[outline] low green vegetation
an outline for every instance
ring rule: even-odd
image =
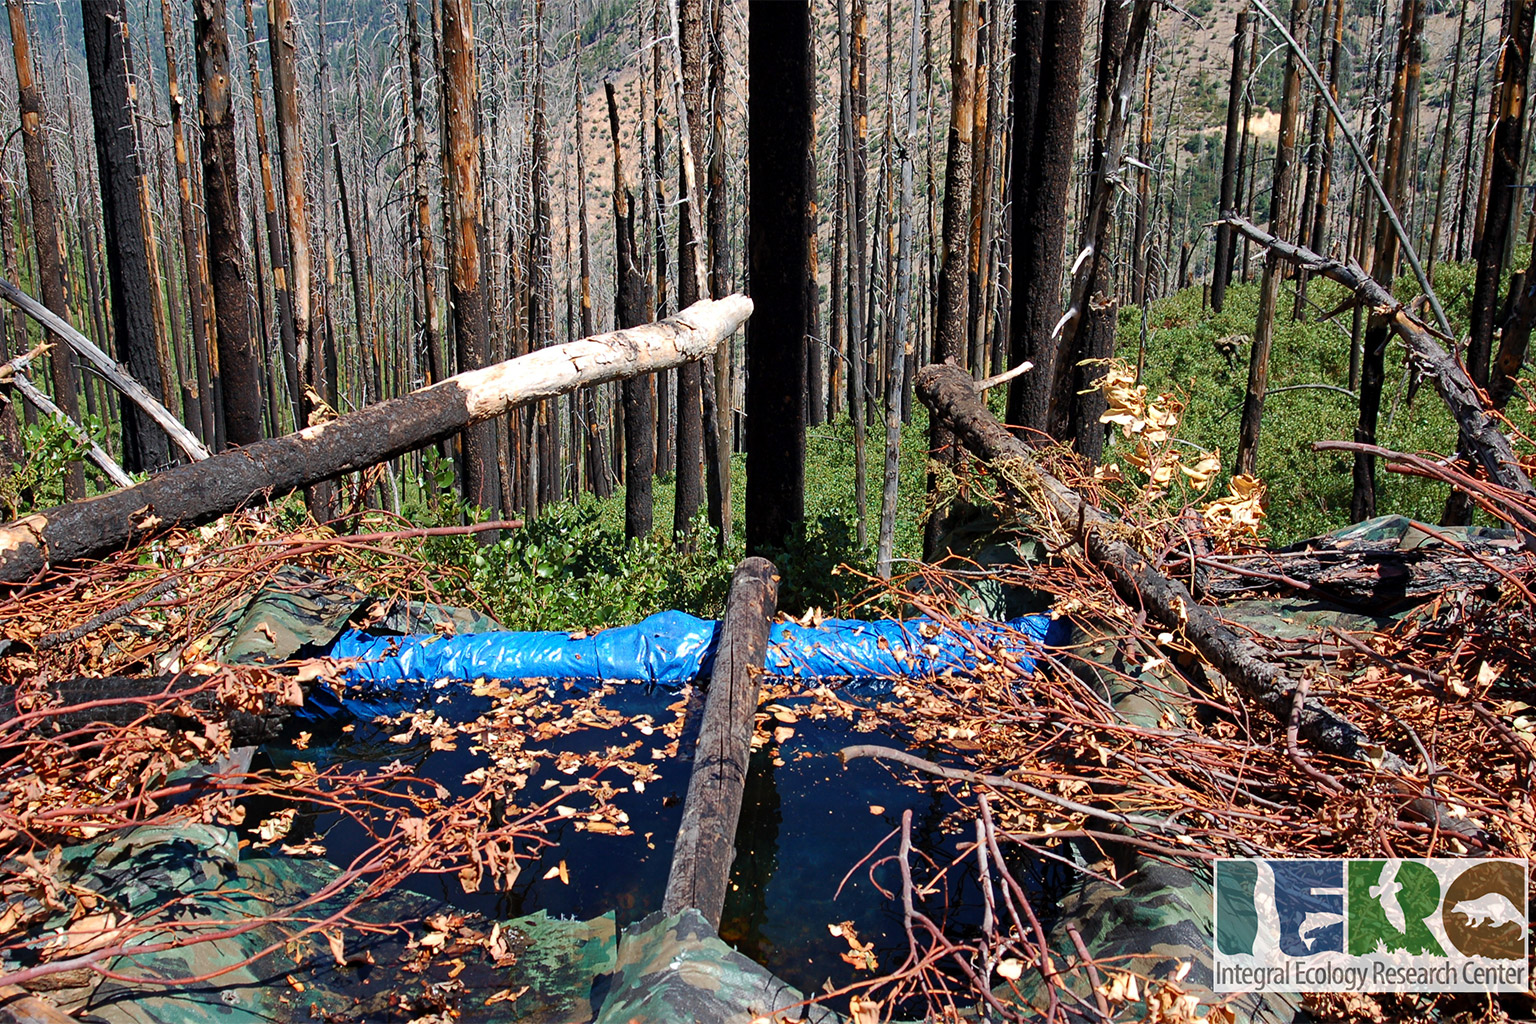
[[[1288,543],[1349,525],[1353,458],[1348,453],[1311,451],[1312,440],[1352,439],[1359,409],[1353,396],[1314,386],[1348,387],[1351,313],[1327,321],[1321,318],[1345,299],[1344,290],[1328,281],[1311,281],[1307,320],[1291,320],[1296,281],[1282,281],[1258,459],[1258,474],[1268,488],[1267,535],[1272,544]],[[1153,304],[1148,313],[1142,380],[1150,392],[1171,391],[1187,403],[1179,437],[1204,449],[1221,449],[1224,466],[1211,491],[1224,494],[1236,446],[1258,296],[1257,282],[1231,287],[1220,315],[1203,308],[1199,286]],[[1387,350],[1387,374],[1376,443],[1396,451],[1448,453],[1456,447],[1455,423],[1429,381],[1415,388],[1405,365],[1405,348],[1394,339]],[[1377,463],[1378,510],[1438,522],[1446,493],[1445,486],[1387,471]],[[1437,286],[1454,329],[1465,332],[1473,272],[1472,265],[1444,264],[1437,271]],[[1141,310],[1122,308],[1118,334],[1118,355],[1134,366],[1139,358]],[[1406,302],[1419,292],[1410,275],[1398,280],[1397,295]],[[1518,398],[1507,410],[1518,425],[1529,423],[1530,414]],[[1526,266],[1527,254],[1517,253],[1511,265]]]
[[[671,474],[656,478],[653,536],[625,542],[623,488],[602,502],[589,497],[548,507],[530,524],[485,547],[469,537],[434,539],[429,547],[434,561],[463,567],[471,583],[459,598],[481,604],[511,629],[578,629],[633,622],[667,608],[716,617],[723,607],[732,566],[743,554],[745,456],[733,462],[734,530],[722,553],[701,513],[692,546],[671,538],[674,492]],[[1277,545],[1347,526],[1353,481],[1350,455],[1312,452],[1312,440],[1352,437],[1357,411],[1353,396],[1313,385],[1348,388],[1349,315],[1323,321],[1321,314],[1342,302],[1343,290],[1325,281],[1311,282],[1309,318],[1292,322],[1293,280],[1282,286],[1258,470],[1268,489],[1267,539]],[[1150,392],[1172,391],[1186,403],[1179,438],[1203,450],[1220,449],[1225,467],[1208,494],[1225,494],[1236,443],[1259,286],[1252,283],[1233,286],[1221,315],[1202,308],[1201,288],[1194,288],[1153,304],[1148,313],[1142,380]],[[881,494],[883,431],[875,424],[868,434],[867,543],[857,544],[852,424],[846,418],[807,431],[805,526],[786,551],[771,553],[782,574],[780,607],[796,614],[812,606],[846,610],[873,570]],[[1455,425],[1428,382],[1411,395],[1401,345],[1392,343],[1378,442],[1397,450],[1446,452],[1455,445]],[[928,423],[920,406],[902,433],[896,548],[898,560],[920,557]],[[1445,488],[1378,468],[1378,510],[1438,520]],[[422,525],[459,522],[463,511],[451,494],[452,473],[440,465],[437,495],[412,502],[407,515]],[[1470,266],[1446,265],[1438,273],[1453,325],[1463,330],[1472,274]],[[1135,366],[1142,332],[1139,308],[1121,310],[1119,356]],[[1111,446],[1107,460],[1125,459],[1124,443]],[[1408,298],[1417,291],[1405,280],[1398,294]],[[1001,392],[989,396],[1000,413]]]
[[[428,547],[435,562],[463,567],[471,582],[459,599],[480,603],[510,629],[592,628],[634,622],[659,610],[676,609],[704,616],[718,616],[723,608],[732,568],[743,553],[745,456],[738,455],[733,464],[734,529],[723,554],[702,513],[695,521],[695,543],[683,546],[671,537],[675,487],[670,473],[655,479],[653,536],[626,543],[623,533],[624,499],[622,488],[604,502],[588,497],[547,507],[536,520],[485,547],[470,537],[435,538]],[[843,605],[866,586],[861,574],[873,573],[882,488],[883,432],[870,431],[870,473],[867,498],[868,544],[857,545],[852,424],[845,418],[840,423],[810,428],[807,438],[805,526],[784,551],[770,553],[781,574],[780,609],[797,613],[816,605],[830,610]],[[920,557],[927,424],[921,410],[902,435],[896,544],[897,558]],[[432,498],[414,500],[406,514],[420,525],[460,522],[461,506],[445,487]]]

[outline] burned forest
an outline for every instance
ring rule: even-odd
[[[344,1024],[763,1024],[1002,1021],[1024,1024],[1465,1024],[1532,1020],[1530,864],[1536,833],[1536,386],[1527,355],[1536,318],[1535,0],[8,0],[0,79],[0,1024],[328,1021]]]

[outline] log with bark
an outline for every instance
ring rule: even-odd
[[[746,558],[737,566],[721,624],[708,693],[662,910],[669,915],[690,907],[699,911],[713,927],[718,927],[725,903],[750,753],[754,721],[771,620],[775,612],[779,577],[772,562],[756,556]]]
[[[258,745],[278,739],[296,708],[304,702],[305,688],[293,680],[287,695],[273,694],[271,699],[254,699],[243,707],[231,706],[208,677],[184,674],[143,677],[112,677],[64,679],[50,684],[47,693],[55,702],[44,717],[31,717],[18,702],[17,686],[0,686],[0,729],[19,732],[18,716],[28,727],[54,734],[84,730],[112,730],[130,727],[166,730],[192,730],[202,736],[205,722],[216,722],[228,730],[232,748]],[[230,685],[242,692],[248,691],[246,683],[231,679]],[[226,668],[221,671],[240,672],[239,668]]]
[[[943,422],[968,449],[992,466],[995,476],[1019,496],[1037,506],[1047,521],[1046,532],[1066,541],[1077,540],[1088,558],[1106,572],[1122,599],[1132,608],[1141,610],[1192,645],[1210,667],[1284,725],[1297,715],[1299,735],[1327,754],[1363,763],[1379,763],[1383,770],[1400,776],[1417,812],[1447,828],[1452,822],[1424,792],[1423,782],[1411,779],[1414,767],[1372,741],[1363,731],[1317,698],[1298,693],[1296,684],[1263,648],[1229,628],[1206,607],[1199,605],[1184,585],[1158,571],[1147,557],[1120,538],[1130,533],[1123,523],[1092,505],[1038,465],[1028,445],[1009,432],[989,411],[975,382],[954,364],[925,366],[916,377],[916,392],[936,421]]]
[[[1401,550],[1392,542],[1351,542],[1348,550],[1308,547],[1237,556],[1211,556],[1196,559],[1203,572],[1202,595],[1221,601],[1277,592],[1303,594],[1337,604],[1387,612],[1399,604],[1426,599],[1453,587],[1474,588],[1500,584],[1510,575],[1528,572],[1531,555],[1520,551],[1518,540],[1503,541],[1476,540]]]
[[[618,380],[701,359],[738,329],[751,313],[751,299],[736,297],[701,301],[665,321],[547,348],[491,366],[462,373],[444,382],[284,437],[264,441],[166,472],[137,486],[35,514],[0,527],[0,583],[23,583],[48,566],[119,550],[154,530],[209,521],[228,512],[372,465],[454,435],[465,426],[583,386]]]

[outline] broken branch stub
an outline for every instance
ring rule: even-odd
[[[467,425],[583,386],[605,383],[673,367],[709,355],[751,315],[751,300],[739,295],[720,300],[703,300],[661,322],[550,347],[494,365],[462,373],[440,383],[286,436],[263,441],[165,472],[137,486],[34,514],[0,527],[0,583],[23,583],[46,567],[122,549],[156,529],[201,524],[245,506],[378,463],[453,435]]]

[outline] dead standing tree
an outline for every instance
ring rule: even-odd
[[[224,434],[231,445],[247,445],[263,438],[259,363],[249,321],[250,296],[245,277],[245,246],[240,220],[239,172],[236,159],[226,0],[194,0],[196,43],[202,135],[202,167],[216,325]]]
[[[625,474],[625,534],[628,539],[648,537],[653,527],[653,485],[655,436],[650,427],[653,410],[651,377],[629,377],[621,384],[624,419]],[[634,326],[644,322],[648,288],[637,266],[633,206],[623,171],[618,108],[614,84],[605,82],[613,155],[613,196],[615,247],[615,315],[619,328]]]
[[[41,88],[32,61],[25,13],[21,0],[8,0],[8,10],[17,83],[22,140],[27,175],[40,289],[45,305],[62,319],[69,320],[64,252],[59,227],[53,177],[54,166],[46,136]],[[50,359],[55,401],[63,413],[73,422],[79,422],[78,386],[70,346],[57,341]],[[85,497],[84,465],[75,460],[65,468],[64,494],[67,501]]]
[[[1034,369],[1011,382],[1007,408],[1007,423],[1027,436],[1040,437],[1047,431],[1057,348],[1052,334],[1059,315],[1067,211],[1070,196],[1085,0],[1022,0],[1016,6],[1014,93],[1013,206],[1014,284],[1009,363],[1033,362]]]
[[[479,245],[482,220],[480,146],[477,118],[478,101],[472,13],[470,0],[445,0],[442,7],[444,80],[445,138],[453,199],[451,226],[453,256],[450,285],[455,342],[459,372],[479,368],[488,362],[488,314]],[[500,488],[494,423],[483,422],[467,429],[461,438],[461,491],[469,505],[488,510],[494,519],[500,504]]]
[[[1246,4],[1238,10],[1233,40],[1219,205],[1219,212],[1224,217],[1234,216],[1239,172],[1239,143],[1241,135],[1246,129],[1240,122],[1245,81],[1243,55],[1246,49],[1250,13]],[[1219,313],[1223,309],[1226,291],[1231,278],[1233,245],[1232,229],[1223,222],[1216,229],[1210,300],[1212,309]]]
[[[951,113],[947,144],[945,190],[942,226],[942,258],[937,286],[937,303],[934,314],[934,357],[940,361],[951,360],[963,366],[968,356],[967,333],[969,203],[971,196],[971,177],[976,79],[977,10],[975,0],[956,0],[951,9]],[[937,419],[930,426],[929,448],[941,465],[954,466],[960,464],[953,437]],[[947,518],[934,509],[926,522],[924,546],[925,555],[935,554]],[[931,472],[928,487],[932,494],[941,484]]]
[[[675,495],[673,529],[675,536],[686,537],[692,532],[692,520],[704,503],[703,480],[704,441],[703,432],[703,367],[695,362],[681,367],[677,374]],[[677,26],[676,55],[682,83],[679,123],[679,141],[696,126],[703,125],[704,61],[703,44],[704,0],[671,0],[676,4]],[[697,272],[705,225],[697,219],[691,202],[686,200],[679,208],[678,247],[678,306],[685,307],[701,298],[700,290],[705,283]],[[692,154],[679,145],[679,188],[685,200],[690,199],[692,168],[681,166],[692,161]]]
[[[1083,365],[1085,360],[1105,359],[1113,354],[1117,300],[1105,297],[1101,289],[1110,286],[1109,244],[1114,218],[1114,200],[1120,187],[1126,127],[1136,86],[1139,55],[1148,30],[1153,4],[1140,0],[1130,12],[1116,0],[1107,0],[1101,19],[1101,34],[1087,206],[1081,251],[1074,262],[1069,307],[1055,327],[1054,379],[1050,398],[1048,428],[1055,439],[1071,439],[1078,453],[1093,462],[1101,455],[1105,436],[1099,420],[1104,400],[1092,383],[1102,374],[1094,365]]]
[[[274,105],[283,188],[284,212],[287,232],[294,330],[301,388],[298,423],[306,424],[319,409],[318,401],[327,378],[321,335],[313,316],[314,302],[313,258],[311,250],[304,149],[300,122],[297,70],[297,30],[289,0],[269,0],[267,11]],[[327,521],[334,516],[334,486],[325,480],[307,489],[306,498],[311,513],[318,521]]]
[[[162,369],[155,315],[155,293],[142,208],[143,198],[132,82],[133,68],[125,0],[81,0],[105,232],[106,260],[110,284],[113,331],[119,359],[156,399],[163,399]],[[125,468],[131,471],[154,471],[169,463],[170,453],[166,436],[136,405],[124,398],[121,408]]]
[[[1380,178],[1391,207],[1402,210],[1410,171],[1405,150],[1413,117],[1412,105],[1416,91],[1408,88],[1415,75],[1424,20],[1423,0],[1403,0],[1398,45]],[[1365,333],[1361,359],[1359,414],[1354,441],[1374,446],[1385,373],[1385,349],[1391,333],[1387,324],[1373,324]],[[1359,522],[1376,515],[1375,456],[1365,452],[1356,452],[1353,469],[1352,519]],[[1373,277],[1390,293],[1400,257],[1400,243],[1384,210],[1377,223]]]
[[[749,270],[753,293],[764,318],[749,321],[747,332],[747,466],[746,541],[749,554],[784,547],[804,513],[805,407],[805,337],[809,317],[805,279],[809,243],[806,212],[811,198],[810,175],[813,69],[808,3],[752,3],[749,7]]]
[[[1248,383],[1244,401],[1235,469],[1240,474],[1255,475],[1257,466],[1257,453],[1267,384],[1279,285],[1279,269],[1274,260],[1266,260],[1261,279],[1254,339],[1251,347]],[[1296,50],[1287,53],[1269,216],[1269,223],[1277,234],[1286,235],[1291,217],[1291,193],[1295,162],[1295,142],[1301,79],[1301,71]],[[1290,15],[1290,35],[1298,39],[1304,36],[1310,0],[1292,0]]]

